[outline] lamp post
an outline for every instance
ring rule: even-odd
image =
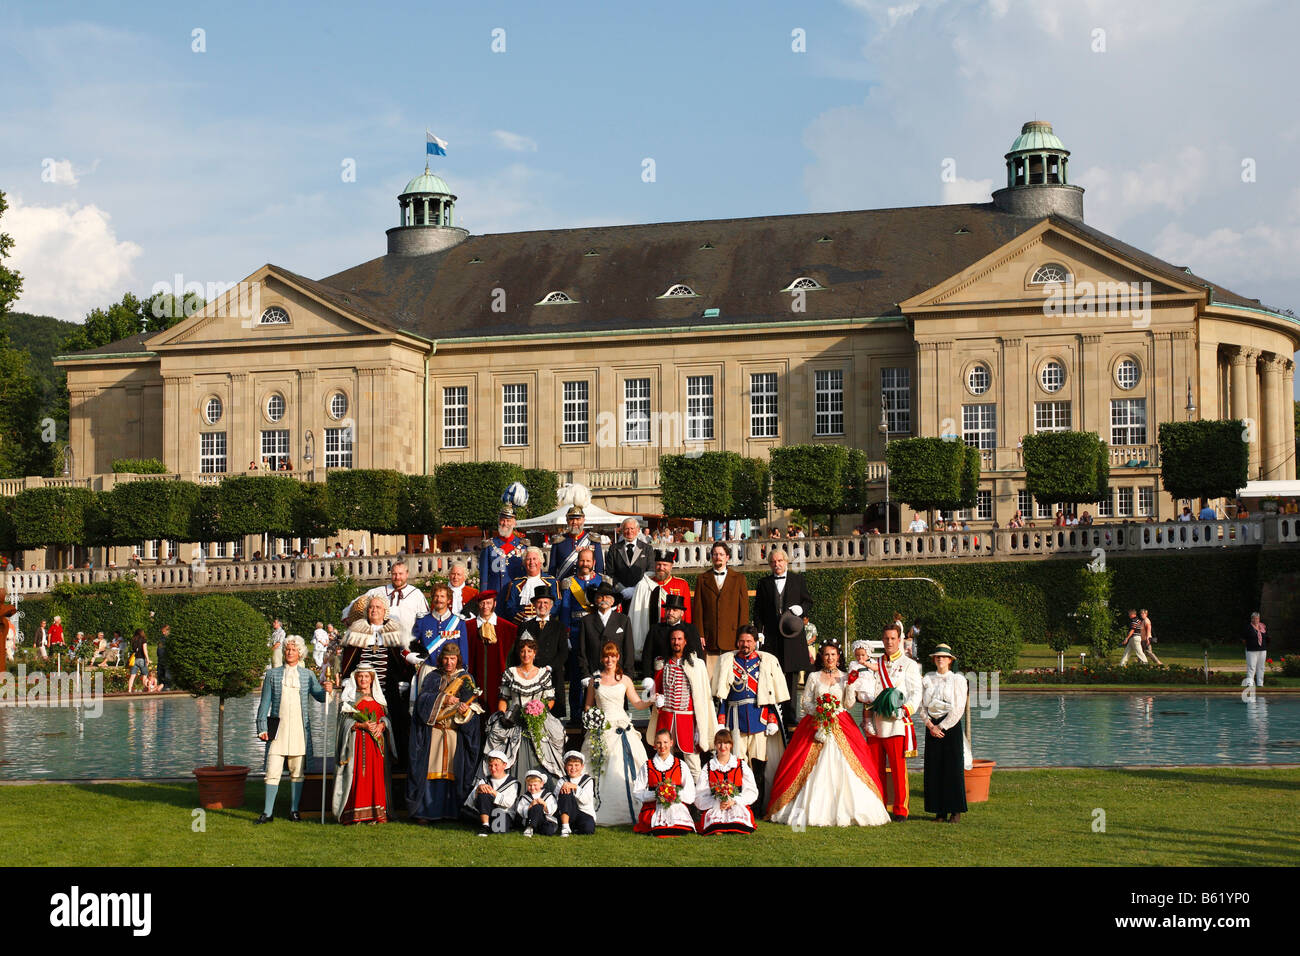
[[[884,445],[885,471],[885,518],[886,522],[885,535],[891,534],[890,519],[890,500],[889,477],[889,468],[887,460],[887,453],[889,437],[887,416],[884,398],[882,393],[881,417],[878,429],[882,436]]]
[[[1189,376],[1187,380],[1187,393],[1185,409],[1187,413],[1187,419],[1190,421],[1195,420],[1197,408],[1194,402],[1193,397],[1192,389]]]

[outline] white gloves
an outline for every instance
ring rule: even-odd
[[[666,697],[662,694],[656,694],[654,701],[654,706],[658,709],[663,709],[666,704]]]
[[[779,732],[779,727],[777,723],[773,722],[767,724],[765,730],[766,735],[770,737],[775,735]]]
[[[654,692],[655,688],[654,682],[652,678],[644,678],[641,684],[641,696],[643,699],[647,698]]]
[[[793,605],[788,609],[797,616],[803,617],[802,607],[799,605]]]

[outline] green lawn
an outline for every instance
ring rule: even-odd
[[[193,784],[28,785],[0,786],[0,837],[9,864],[79,866],[187,865],[346,865],[383,859],[419,865],[777,865],[1084,865],[1295,866],[1300,860],[1295,842],[1282,836],[1300,794],[1300,769],[1149,769],[994,771],[990,803],[975,805],[959,826],[932,823],[919,813],[921,779],[911,775],[918,815],[910,823],[877,828],[811,829],[802,833],[765,823],[753,837],[656,839],[632,834],[629,829],[601,830],[593,837],[526,839],[520,834],[480,838],[457,824],[424,829],[403,823],[354,827],[287,822],[287,792],[280,795],[281,818],[269,826],[252,826],[263,791],[259,783],[248,786],[249,805],[237,811],[207,811],[205,832],[192,831],[197,790]],[[1105,832],[1093,832],[1098,809],[1105,812]],[[52,838],[46,823],[58,819],[61,837]]]
[[[1201,668],[1204,663],[1203,651],[1198,643],[1161,643],[1155,645],[1154,650],[1162,663]],[[1245,669],[1245,660],[1243,648],[1236,646],[1215,644],[1209,649],[1209,662],[1211,670],[1241,671],[1244,677]],[[1024,643],[1017,663],[1020,669],[1057,666],[1057,652],[1045,644],[1035,643]],[[1090,650],[1087,645],[1072,645],[1066,652],[1066,666],[1079,665],[1079,655]],[[1117,664],[1123,648],[1117,650],[1114,660]]]

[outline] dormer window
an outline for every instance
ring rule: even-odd
[[[576,301],[563,291],[552,291],[545,296],[538,304],[564,304],[573,303]]]
[[[269,325],[290,324],[290,317],[285,309],[277,307],[273,307],[265,310],[262,314],[259,321],[259,325]]]
[[[1067,267],[1057,263],[1049,263],[1041,266],[1035,271],[1030,281],[1031,284],[1064,283],[1071,277]]]
[[[808,277],[798,277],[783,290],[788,292],[801,291],[819,290],[823,288],[815,279]]]
[[[695,297],[697,294],[688,286],[684,284],[675,284],[659,297],[661,298],[676,297]]]

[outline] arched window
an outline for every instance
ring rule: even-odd
[[[259,324],[264,325],[289,324],[291,319],[285,309],[278,307],[272,307],[265,310],[261,316]]]
[[[1043,284],[1055,282],[1059,283],[1067,281],[1070,277],[1070,273],[1066,267],[1058,263],[1047,263],[1037,269],[1030,280],[1031,284]]]
[[[560,304],[573,303],[575,300],[562,291],[552,291],[545,296],[538,304]]]
[[[661,298],[674,297],[693,297],[697,295],[690,287],[684,284],[675,284],[662,294]]]
[[[823,288],[816,280],[809,277],[798,277],[782,291],[818,290]]]

